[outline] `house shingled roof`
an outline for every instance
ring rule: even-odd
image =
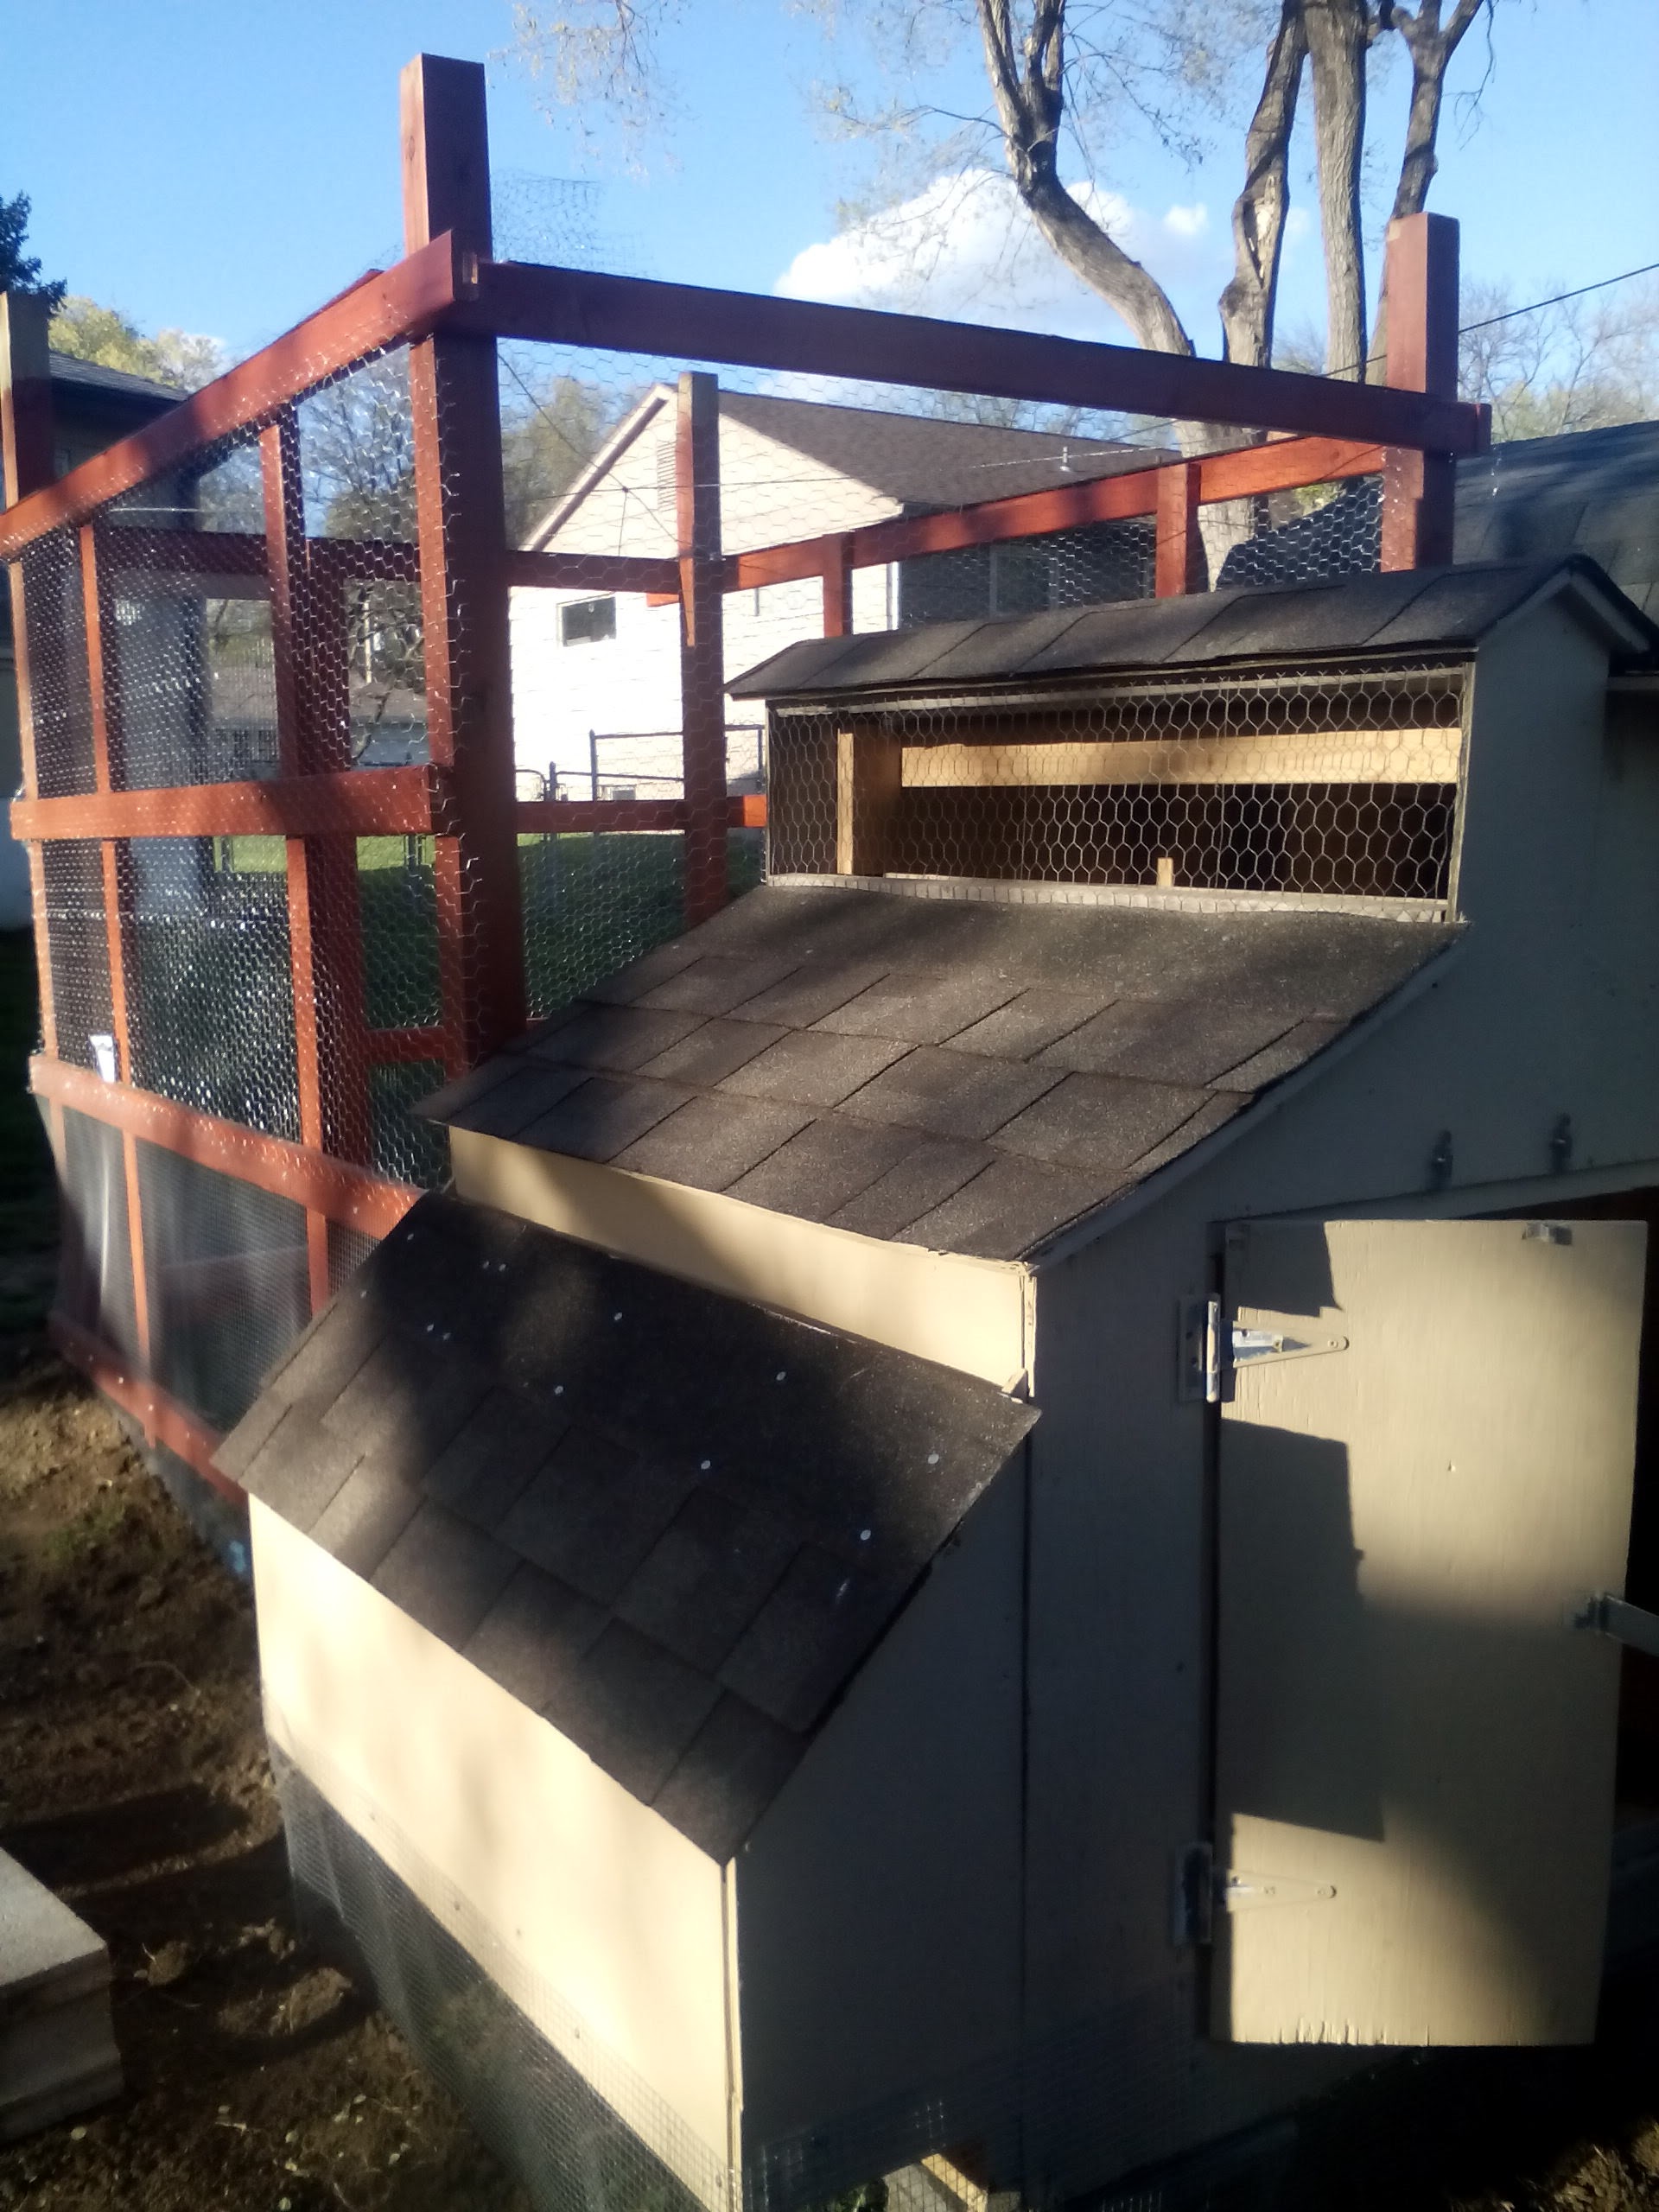
[[[721,390],[721,414],[893,499],[909,511],[936,511],[1144,469],[1170,457],[1164,450],[1063,433]]]
[[[930,899],[875,888],[790,887],[785,880],[753,890],[713,918],[601,982],[512,1049],[431,1097],[417,1110],[452,1126],[702,1189],[868,1236],[1007,1261],[1027,1255],[1070,1223],[1116,1198],[1225,1123],[1262,1090],[1306,1061],[1442,950],[1456,931],[1428,922],[1281,911],[1198,913],[1109,906]]]
[[[1036,1409],[954,1370],[681,1281],[482,1207],[434,1195],[421,1199],[301,1338],[218,1453],[225,1473],[575,1743],[606,1772],[718,1861],[737,1850],[934,1558],[1036,1421]]]

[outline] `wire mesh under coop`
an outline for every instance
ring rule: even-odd
[[[562,2055],[553,2037],[508,1991],[543,2012],[549,1998],[484,1937],[487,1965],[447,1929],[291,1761],[273,1745],[272,1764],[281,1799],[289,1861],[302,1913],[325,1942],[343,1949],[369,1981],[428,2070],[461,2100],[480,2134],[523,2181],[539,2212],[715,2212],[730,2202],[726,2173],[644,2087],[612,2075],[602,2095]],[[590,2029],[586,2063],[598,2056]]]

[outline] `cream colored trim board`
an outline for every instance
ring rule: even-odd
[[[1462,739],[1460,728],[1370,731],[1346,729],[1318,733],[1194,734],[1156,741],[1027,742],[998,737],[977,744],[955,743],[903,747],[902,779],[905,787],[989,788],[1129,784],[1455,783],[1459,778]]]
[[[1026,1267],[885,1242],[765,1210],[720,1195],[455,1128],[449,1135],[457,1194],[752,1303],[773,1306],[1013,1389],[1025,1380],[1031,1363]]]
[[[554,1728],[256,1499],[250,1506],[265,1719],[271,1740],[569,2062],[712,2212],[730,2206],[730,2081],[725,1870],[624,1789]]]

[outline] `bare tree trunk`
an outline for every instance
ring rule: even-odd
[[[976,13],[1009,169],[1017,191],[1048,244],[1065,265],[1122,316],[1143,347],[1189,356],[1195,349],[1167,295],[1141,264],[1126,253],[1065,188],[1058,177],[1058,138],[1064,105],[1065,0],[1037,0],[1026,35],[1016,41],[1009,0],[976,0]]]
[[[1412,60],[1413,82],[1402,165],[1392,214],[1395,218],[1423,212],[1438,165],[1436,149],[1446,71],[1461,40],[1490,0],[1458,0],[1450,20],[1441,28],[1440,0],[1420,0],[1415,14],[1385,0],[1379,28],[1397,29],[1405,41]],[[1382,381],[1386,355],[1387,295],[1380,300],[1371,340],[1368,375],[1371,381]]]
[[[1361,222],[1361,170],[1365,124],[1366,56],[1376,27],[1365,0],[1302,0],[1311,67],[1317,164],[1327,289],[1327,374],[1360,379],[1367,357],[1363,248]]]
[[[1227,359],[1255,366],[1270,363],[1276,291],[1288,198],[1287,161],[1306,48],[1301,0],[1282,0],[1280,23],[1268,48],[1264,83],[1247,137],[1245,182],[1233,208],[1232,224],[1236,253],[1235,273],[1218,302]]]

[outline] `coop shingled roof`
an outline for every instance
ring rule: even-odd
[[[1659,651],[1659,631],[1587,556],[1397,571],[1284,588],[1244,588],[797,642],[731,682],[730,696],[774,702],[872,700],[890,692],[910,697],[922,688],[1053,680],[1179,668],[1198,671],[1354,654],[1455,653],[1475,645],[1497,625],[1554,592],[1568,589],[1598,607],[1625,656],[1645,660]]]
[[[737,1849],[932,1560],[1036,1420],[1036,1410],[982,1382],[887,1348],[722,1296],[480,1207],[435,1195],[421,1199],[296,1346],[219,1452],[219,1465],[260,1500],[576,1743],[597,1764],[718,1860]]]
[[[855,887],[791,887],[779,881],[751,892],[710,921],[610,976],[486,1066],[428,1100],[423,1111],[453,1126],[683,1184],[869,1236],[1004,1260],[1020,1258],[1191,1147],[1379,1004],[1446,946],[1456,931],[1433,924],[1313,912],[1201,914],[1109,906],[930,900]]]

